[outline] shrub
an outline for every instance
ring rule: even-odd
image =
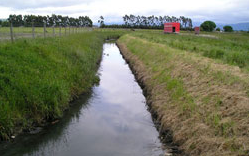
[[[201,30],[208,31],[213,31],[215,29],[216,25],[213,21],[206,21],[202,23],[200,27],[203,29]]]
[[[226,32],[233,32],[233,28],[231,26],[227,25],[223,27],[223,30]]]
[[[218,27],[217,26],[216,31],[220,31],[222,30]]]

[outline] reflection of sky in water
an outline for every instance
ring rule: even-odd
[[[93,88],[92,96],[87,101],[86,107],[80,106],[76,110],[70,111],[66,115],[59,123],[45,130],[44,134],[40,134],[30,137],[26,142],[23,137],[21,142],[28,145],[26,147],[16,144],[14,149],[18,154],[14,152],[9,152],[11,155],[26,153],[25,155],[45,155],[68,156],[133,156],[154,155],[154,156],[162,154],[161,145],[158,138],[158,133],[155,129],[149,113],[146,109],[144,96],[142,95],[142,91],[136,82],[132,73],[120,54],[118,48],[113,44],[104,44],[104,53],[103,58],[99,72],[101,81],[99,86]],[[78,102],[86,103],[86,99],[82,100],[78,100]]]

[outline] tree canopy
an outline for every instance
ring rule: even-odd
[[[208,31],[212,31],[216,28],[216,24],[212,21],[206,21],[202,23],[200,27],[203,29],[201,30]]]
[[[66,16],[52,14],[51,16],[43,16],[37,15],[39,16],[33,15],[27,15],[21,16],[23,15],[18,15],[12,14],[14,15],[9,15],[9,17],[7,20],[7,21],[2,22],[2,26],[8,26],[11,21],[14,27],[23,26],[28,26],[26,27],[32,26],[33,23],[35,27],[40,27],[44,25],[45,22],[46,24],[46,26],[85,26],[91,27],[93,23],[91,19],[87,16],[80,16],[77,18],[70,17]]]
[[[233,28],[231,26],[227,25],[223,27],[223,30],[226,32],[233,32]]]
[[[155,15],[149,16],[138,16],[134,15],[130,14],[132,15],[127,15],[123,16],[123,18],[124,24],[120,25],[115,24],[111,25],[105,25],[105,27],[114,28],[130,28],[149,29],[163,29],[164,25],[164,23],[171,22],[178,22],[181,24],[181,28],[182,30],[185,29],[191,30],[192,28],[193,27],[191,18],[183,17],[185,16],[180,16],[179,18],[174,16],[153,16]]]
[[[104,17],[102,16],[100,16],[100,20],[99,18],[98,23],[100,23],[100,27],[105,27],[104,21]]]
[[[220,31],[222,30],[218,27],[217,26],[216,31]]]

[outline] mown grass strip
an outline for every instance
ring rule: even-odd
[[[174,140],[178,142],[185,151],[191,155],[248,155],[248,113],[249,115],[248,96],[249,93],[248,88],[249,84],[248,79],[248,75],[237,67],[224,64],[197,54],[191,53],[175,48],[170,47],[164,44],[153,42],[154,38],[150,41],[141,37],[135,37],[135,33],[121,37],[118,41],[118,44],[126,45],[129,52],[132,66],[138,66],[136,72],[143,81],[147,91],[150,90],[149,96],[150,104],[153,109],[153,112],[157,112],[163,127],[172,129],[174,134]]]
[[[169,91],[169,100],[170,100],[174,103],[176,102],[180,104],[181,109],[183,113],[184,114],[189,115],[187,116],[192,115],[192,112],[195,111],[195,104],[193,101],[192,97],[188,95],[187,91],[184,89],[182,80],[178,78],[175,78],[171,76],[171,72],[173,69],[174,71],[173,66],[169,66],[168,63],[170,60],[174,59],[175,55],[171,52],[168,52],[164,47],[158,46],[157,46],[153,43],[149,42],[145,43],[144,44],[142,40],[127,38],[127,36],[123,36],[118,40],[126,44],[129,50],[141,60],[142,60],[145,65],[154,72],[152,74],[154,80],[156,84],[160,83],[166,85],[165,89]],[[162,64],[164,62],[167,64]],[[154,55],[154,57],[151,56]],[[182,100],[185,99],[184,101]]]
[[[193,34],[181,33],[180,35],[172,34],[164,34],[161,32],[151,32],[143,33],[139,32],[133,34],[133,36],[142,38],[152,42],[165,44],[170,47],[176,48],[181,50],[185,50],[190,52],[199,53],[204,56],[211,58],[220,60],[231,65],[235,65],[248,70],[249,60],[249,40],[248,33],[228,33],[222,34],[224,33],[218,33],[202,34],[199,36]],[[202,35],[208,35],[207,37],[203,37]]]

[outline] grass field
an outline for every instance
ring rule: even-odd
[[[249,141],[248,143],[249,131],[248,133],[249,102],[248,47],[248,34],[242,33],[231,33],[225,34],[209,33],[205,33],[199,36],[187,33],[177,34],[167,34],[165,35],[158,31],[151,32],[147,31],[142,32],[138,31],[121,37],[118,41],[118,44],[127,59],[137,74],[140,82],[144,84],[150,103],[152,112],[156,112],[161,123],[160,130],[172,131],[174,142],[180,145],[180,149],[184,150],[188,154],[197,156],[202,155],[212,156],[217,155],[223,156],[248,155]],[[215,52],[220,51],[220,55]]]
[[[96,75],[97,63],[101,58],[102,46],[106,38],[116,38],[125,32],[119,30],[117,31],[95,31],[72,35],[65,37],[38,39],[24,39],[16,40],[13,44],[8,41],[1,42],[0,45],[0,135],[2,139],[7,139],[18,131],[28,128],[35,123],[40,123],[46,120],[52,120],[62,116],[64,110],[69,107],[69,101],[81,93],[88,91],[92,87],[94,83],[98,82],[98,78]]]
[[[218,32],[210,33],[201,33],[200,35],[196,35],[193,33],[181,33],[177,35],[175,34],[163,34],[161,30],[160,32],[154,31],[156,32],[150,32],[134,33],[133,36],[142,38],[156,43],[160,43],[168,46],[174,48],[191,52],[198,53],[204,56],[215,59],[223,61],[225,63],[232,65],[236,65],[240,67],[240,68],[244,68],[248,70],[249,62],[249,34],[245,32],[231,33],[216,33]]]
[[[60,29],[59,27],[55,27],[54,30],[54,34],[53,32],[53,28],[51,27],[46,27],[46,37],[60,36],[60,35],[62,36],[71,35],[69,34],[83,33],[88,32],[93,30],[92,28],[84,27],[80,28],[76,28],[70,27],[72,28],[66,27],[67,28],[62,27],[61,30],[61,35],[60,33]],[[14,39],[31,38],[33,37],[32,31],[32,27],[13,27],[13,35]],[[10,40],[10,28],[8,27],[0,27],[0,41],[3,40]],[[37,38],[43,38],[44,36],[44,28],[42,27],[35,27],[34,30],[34,37]]]
[[[16,33],[32,33],[32,27],[13,27],[13,32]],[[8,27],[0,27],[0,33],[8,33],[10,32],[10,28]],[[44,32],[44,28],[42,27],[35,27],[34,30],[35,33],[42,33]],[[93,28],[84,27],[86,28],[78,28],[77,27],[78,31],[87,31]],[[52,35],[53,31],[53,28],[51,27],[46,27],[46,29],[47,33],[51,33]],[[55,29],[54,27],[55,33],[59,33],[60,29],[59,27],[55,27]],[[69,28],[72,32],[74,28],[75,30],[76,28],[70,27],[72,28],[66,27],[66,28],[67,33],[69,30]],[[61,27],[61,32],[63,33],[65,32],[65,28],[63,27]]]
[[[249,42],[248,33],[202,33],[198,36],[188,32],[182,32],[178,34],[165,34],[158,30],[138,30],[132,31],[120,29],[95,29],[91,31],[59,37],[54,37],[31,39],[18,39],[13,44],[8,40],[1,40],[0,45],[0,133],[1,139],[7,139],[18,131],[29,128],[35,123],[40,123],[46,120],[52,120],[62,116],[64,110],[69,107],[69,101],[91,88],[99,79],[96,75],[97,63],[101,57],[102,45],[107,38],[115,38],[122,36],[118,41],[119,46],[125,51],[124,55],[128,60],[145,85],[148,92],[148,100],[152,102],[151,107],[158,115],[161,125],[161,130],[172,129],[174,140],[184,151],[191,155],[222,155],[226,156],[235,155],[248,155],[249,141],[248,123],[249,109],[248,105],[249,95]],[[13,31],[20,34],[31,32],[31,28],[19,28]],[[0,32],[6,33],[9,28],[0,28]],[[36,28],[37,33],[42,33],[42,28]],[[51,28],[47,33],[53,33]]]

